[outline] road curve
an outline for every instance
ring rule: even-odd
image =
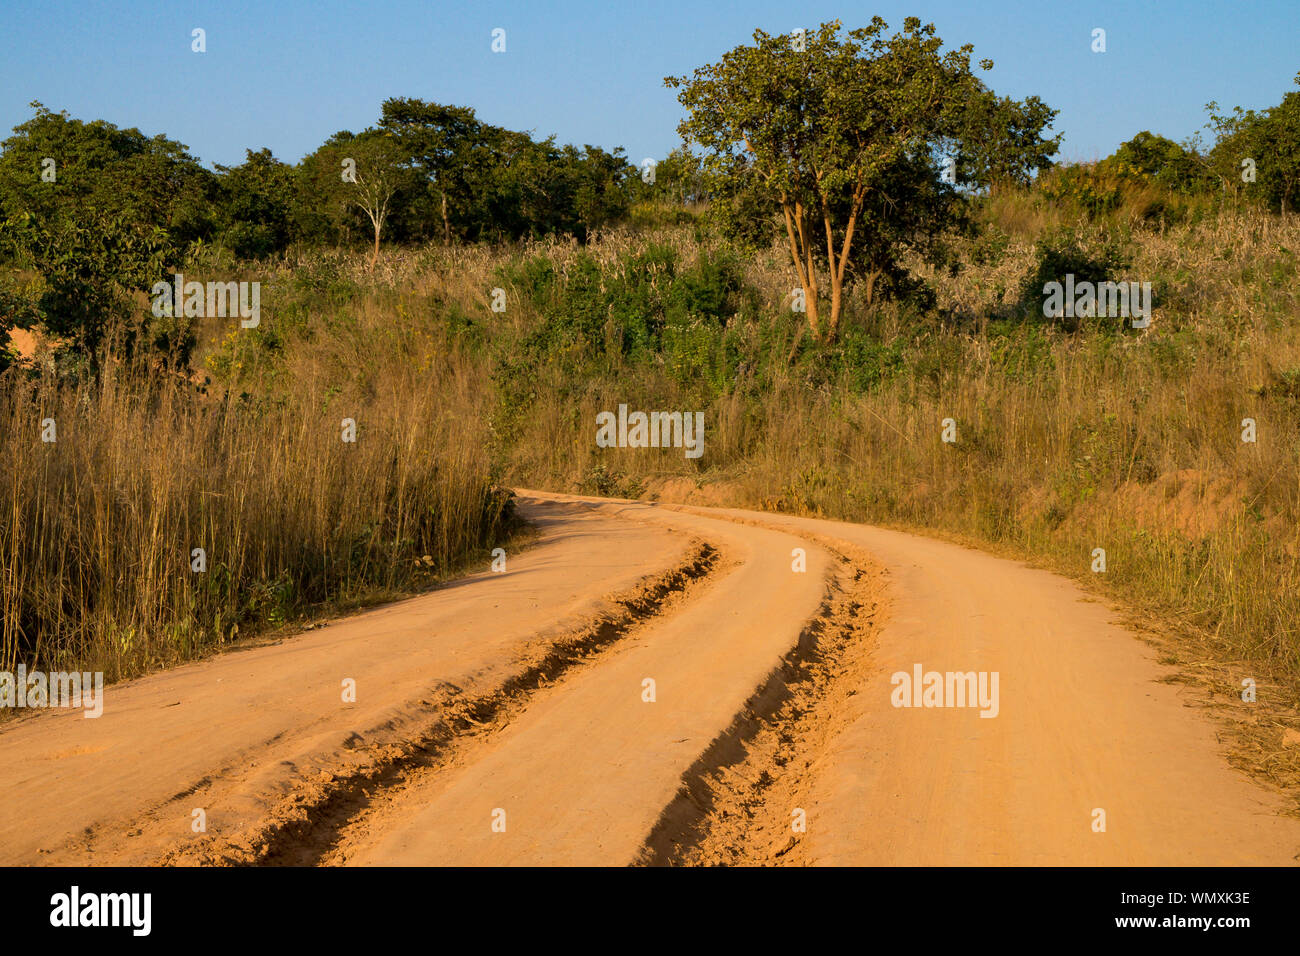
[[[1112,612],[1063,578],[949,543],[853,524],[759,513],[520,492],[523,510],[542,530],[538,544],[509,558],[506,573],[481,572],[429,594],[364,613],[275,644],[228,654],[107,689],[103,718],[49,711],[0,725],[0,864],[273,862],[418,865],[625,864],[636,861],[690,774],[743,758],[729,734],[817,627],[853,565],[882,575],[883,611],[863,633],[864,665],[840,677],[852,683],[833,712],[804,715],[826,724],[815,752],[802,754],[800,862],[817,864],[1000,865],[1294,865],[1300,846],[1300,821],[1279,814],[1285,801],[1227,766],[1211,722]],[[897,674],[910,674],[998,675],[996,716],[980,717],[980,706],[901,706]],[[490,721],[446,717],[465,701],[494,703]],[[357,682],[354,704],[339,695],[345,678]]]
[[[810,790],[806,861],[831,865],[1062,865],[1167,866],[1296,865],[1300,846],[1300,820],[1278,814],[1288,803],[1227,765],[1214,725],[1181,685],[1163,681],[1175,671],[1157,664],[1154,650],[1114,621],[1115,614],[1060,576],[947,542],[844,522],[709,509],[710,516],[753,520],[797,534],[811,532],[865,549],[887,569],[890,613],[876,633],[872,667],[840,718],[842,727],[818,759]],[[919,663],[926,672],[999,672],[998,716],[981,719],[978,709],[894,707],[892,675],[913,671]]]

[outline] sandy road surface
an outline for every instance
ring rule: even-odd
[[[413,787],[374,823],[349,863],[406,865],[471,863],[492,864],[620,865],[630,862],[679,786],[681,773],[727,728],[753,691],[778,664],[824,599],[827,554],[792,535],[636,505],[613,506],[638,512],[647,520],[677,523],[689,517],[691,531],[712,541],[734,564],[696,600],[645,629],[596,666],[584,670],[530,708],[470,765]],[[806,573],[792,573],[792,551],[803,546],[808,557]],[[505,812],[505,831],[489,826],[494,810]],[[645,680],[654,680],[654,701],[649,700]],[[592,503],[597,512],[610,512],[610,505]]]
[[[1173,669],[1155,664],[1155,651],[1114,622],[1115,614],[1057,575],[945,542],[849,523],[711,510],[798,532],[813,532],[864,548],[888,570],[890,614],[874,636],[872,664],[840,719],[844,726],[816,758],[809,786],[806,862],[835,865],[1295,865],[1300,851],[1300,820],[1276,815],[1286,802],[1227,766],[1210,719],[1192,706],[1182,686],[1161,682]],[[929,672],[999,672],[999,713],[982,719],[978,709],[893,707],[891,676],[919,665]],[[1097,810],[1104,811],[1105,832],[1094,830]]]
[[[205,810],[209,835],[231,837],[255,823],[291,784],[345,767],[358,751],[410,733],[421,713],[420,700],[443,683],[472,692],[511,672],[522,649],[571,622],[599,613],[603,597],[681,560],[690,537],[632,521],[599,518],[580,505],[560,505],[535,515],[545,537],[539,545],[507,560],[506,574],[481,573],[422,597],[372,610],[271,646],[242,651],[106,689],[103,717],[85,720],[80,711],[48,711],[0,727],[0,863],[143,863],[193,838],[193,809]],[[342,680],[356,680],[356,704],[343,703]]]
[[[46,712],[0,727],[0,863],[270,862],[372,864],[624,864],[639,859],[652,830],[673,843],[673,802],[685,780],[763,755],[731,746],[758,689],[779,685],[791,653],[833,620],[857,628],[852,665],[822,660],[838,689],[799,718],[819,731],[784,736],[808,744],[795,762],[782,758],[770,768],[777,777],[795,765],[807,829],[788,858],[738,851],[737,861],[830,864],[1295,864],[1300,822],[1277,814],[1284,802],[1227,766],[1210,723],[1165,676],[1152,651],[1065,579],[947,543],[857,525],[763,514],[520,493],[544,535],[537,546],[510,558],[506,574],[480,573],[429,595],[331,623],[328,628],[108,689],[102,719]],[[894,707],[891,674],[922,671],[998,673],[998,716],[981,719],[978,707]],[[844,583],[867,572],[883,567],[881,616],[867,621]],[[553,645],[586,628],[594,636],[584,653],[551,653],[542,678],[511,683]],[[508,699],[482,721],[443,719],[463,700]],[[775,788],[745,812],[789,821],[791,810]],[[746,842],[731,824],[681,839]],[[383,761],[437,750],[439,759],[411,760],[386,774]],[[357,680],[357,703],[341,702],[342,679]],[[193,810],[206,812],[207,833],[192,832]],[[806,552],[806,572],[791,570],[794,548]],[[421,737],[439,719],[446,734]]]

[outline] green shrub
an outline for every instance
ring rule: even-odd
[[[1034,319],[1043,317],[1044,285],[1053,282],[1064,283],[1071,274],[1075,285],[1085,282],[1097,284],[1118,280],[1119,273],[1128,265],[1128,260],[1117,241],[1109,240],[1090,248],[1071,233],[1058,232],[1048,234],[1035,243],[1033,264],[1021,287],[1020,306],[1027,318]],[[1078,326],[1079,319],[1058,319],[1065,328],[1074,331]]]

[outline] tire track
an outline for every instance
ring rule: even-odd
[[[720,736],[683,776],[681,789],[648,836],[636,862],[642,866],[709,865],[803,865],[809,861],[800,837],[806,832],[794,816],[804,810],[818,760],[823,759],[837,725],[836,708],[856,692],[870,658],[872,638],[886,609],[881,569],[866,553],[818,538],[837,558],[834,590],[788,654],[749,701],[726,732]]]
[[[698,541],[681,564],[653,580],[611,599],[612,610],[570,633],[559,636],[534,653],[523,669],[486,694],[466,698],[456,686],[442,685],[426,703],[431,717],[422,732],[400,744],[379,750],[367,766],[319,784],[301,786],[278,804],[255,830],[228,838],[175,849],[160,860],[160,865],[312,866],[329,856],[346,830],[363,825],[373,803],[393,788],[403,788],[454,763],[468,760],[477,739],[502,730],[535,694],[548,688],[571,670],[594,663],[603,652],[681,600],[689,600],[689,592],[724,565],[720,554],[712,545]]]

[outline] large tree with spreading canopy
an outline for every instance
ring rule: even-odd
[[[813,334],[826,340],[837,335],[847,284],[858,270],[869,288],[895,265],[890,256],[903,232],[921,226],[932,236],[957,211],[951,197],[933,188],[940,177],[939,154],[955,150],[965,165],[950,187],[998,178],[1019,179],[1025,168],[1042,167],[1056,144],[1040,135],[1055,113],[1035,100],[1020,104],[995,98],[971,72],[971,45],[944,52],[933,26],[908,17],[901,32],[888,36],[886,22],[876,16],[867,27],[842,34],[839,20],[785,37],[755,31],[753,45],[740,46],[689,76],[665,78],[688,112],[678,129],[686,143],[705,150],[705,169],[717,195],[760,195],[780,216]],[[999,138],[979,133],[980,121],[997,116],[1011,132],[1016,150],[990,151]],[[925,203],[933,216],[891,215],[910,202]],[[829,287],[829,314],[821,309],[822,275]],[[876,233],[865,243],[860,234],[867,223]]]

